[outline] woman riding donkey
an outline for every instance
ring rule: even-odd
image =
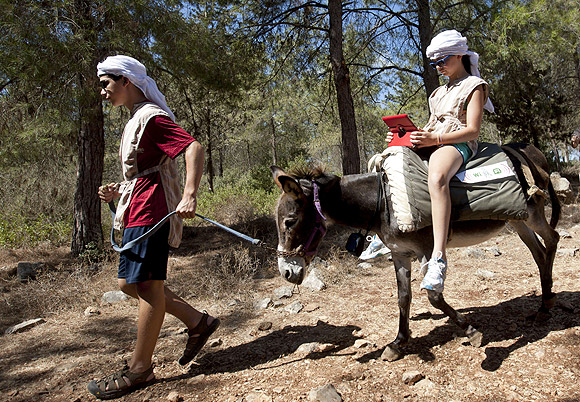
[[[97,65],[102,97],[114,106],[124,106],[131,112],[131,117],[125,127],[121,140],[120,153],[123,170],[124,182],[120,184],[112,183],[99,188],[99,196],[105,203],[120,197],[114,224],[116,229],[124,228],[123,243],[127,243],[143,235],[175,208],[176,215],[149,238],[120,254],[118,281],[121,290],[139,301],[137,341],[131,360],[123,369],[98,381],[91,381],[87,389],[99,399],[113,399],[154,382],[152,356],[166,311],[175,316],[187,326],[189,337],[183,356],[178,361],[183,365],[189,363],[201,349],[209,337],[219,326],[220,320],[195,309],[165,286],[169,246],[177,247],[181,241],[182,229],[182,218],[194,218],[197,204],[196,198],[202,173],[204,159],[202,146],[174,122],[174,115],[168,107],[154,80],[147,75],[145,67],[134,58],[120,55],[109,57]],[[175,157],[185,153],[186,177],[184,191],[180,191],[177,167]]]
[[[478,68],[478,54],[468,50],[467,39],[455,30],[447,30],[434,37],[425,52],[432,61],[431,66],[448,79],[447,84],[440,86],[429,96],[430,118],[423,130],[411,133],[411,141],[417,148],[436,146],[429,158],[428,177],[428,184],[431,201],[432,220],[434,244],[432,255],[427,265],[426,273],[420,285],[421,289],[428,289],[439,293],[443,292],[447,268],[446,246],[451,212],[451,202],[449,188],[449,182],[463,164],[469,160],[477,151],[477,141],[480,131],[484,109],[493,113],[494,109],[488,97],[488,85],[480,76]],[[391,141],[393,135],[389,133],[386,140]]]

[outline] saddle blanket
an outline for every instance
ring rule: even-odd
[[[488,219],[505,220],[522,220],[528,217],[525,196],[511,161],[497,144],[479,143],[478,153],[461,167],[450,183],[452,206],[451,221]],[[422,160],[412,149],[405,147],[389,147],[382,153],[373,157],[369,163],[369,170],[375,170],[379,166],[386,176],[385,189],[391,226],[403,232],[412,232],[431,225],[431,205],[427,179],[428,175],[427,161]]]

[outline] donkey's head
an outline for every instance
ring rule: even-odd
[[[296,284],[301,284],[304,278],[305,268],[315,256],[320,242],[326,232],[326,219],[321,212],[318,192],[322,183],[327,183],[330,176],[322,174],[320,170],[306,171],[292,175],[288,174],[276,166],[271,167],[274,180],[283,192],[278,201],[275,211],[278,235],[278,267],[281,275],[290,282]]]

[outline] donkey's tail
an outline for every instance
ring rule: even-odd
[[[548,186],[548,190],[551,202],[552,207],[552,211],[550,221],[550,226],[555,229],[559,220],[561,213],[561,204],[550,179]]]

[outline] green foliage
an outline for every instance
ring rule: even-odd
[[[41,243],[48,242],[53,245],[57,246],[61,246],[70,242],[70,222],[66,221],[54,221],[52,217],[41,215],[28,219],[20,215],[15,214],[8,216],[0,215],[0,248],[10,248],[33,247]]]
[[[270,180],[266,180],[266,170],[259,170],[252,173],[232,172],[225,177],[216,179],[214,192],[212,192],[205,188],[201,190],[198,196],[198,212],[204,216],[214,219],[223,224],[230,225],[245,222],[263,216],[270,216],[280,191],[274,184],[270,173]]]
[[[553,141],[568,142],[571,134],[580,122],[578,94],[580,79],[578,74],[580,39],[580,31],[579,12],[577,7],[570,7],[570,2],[565,0],[548,1],[544,0],[532,0],[524,2],[514,1],[508,3],[494,19],[485,50],[489,61],[487,67],[493,74],[492,82],[492,92],[497,105],[497,116],[493,119],[502,132],[516,140],[532,142],[545,150],[553,146]]]

